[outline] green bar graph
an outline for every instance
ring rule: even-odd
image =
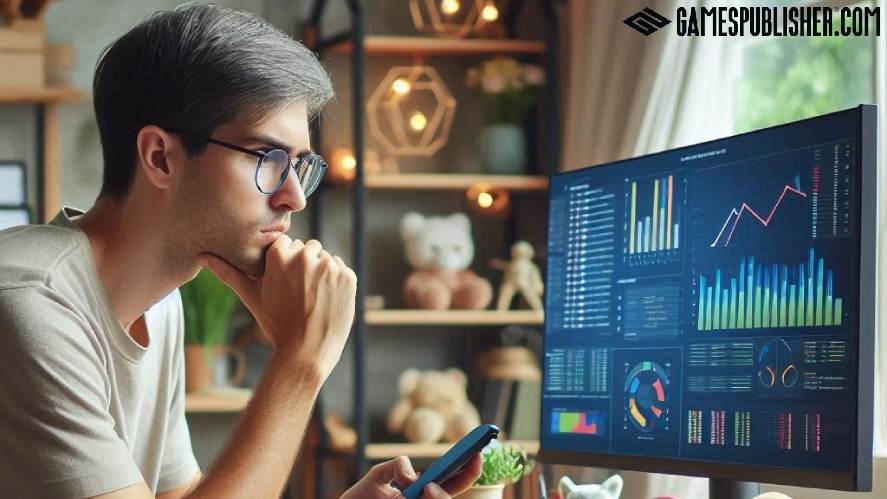
[[[834,295],[835,275],[832,269],[827,268],[824,258],[818,257],[812,247],[809,251],[809,258],[795,266],[756,262],[754,257],[742,258],[733,277],[727,276],[723,270],[715,270],[713,276],[699,275],[699,299],[696,322],[698,330],[751,329],[768,328],[787,328],[842,325],[843,316],[843,298]]]

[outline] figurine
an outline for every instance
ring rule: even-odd
[[[497,310],[504,311],[508,309],[515,293],[519,292],[529,304],[534,311],[543,311],[544,307],[540,298],[543,292],[544,286],[539,269],[533,261],[534,253],[533,247],[527,241],[516,241],[511,248],[511,262],[495,259],[490,262],[492,266],[504,272],[503,280],[500,289],[497,305]]]

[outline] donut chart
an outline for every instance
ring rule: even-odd
[[[667,417],[668,407],[668,394],[667,389],[670,382],[667,372],[660,365],[653,362],[646,361],[637,364],[629,372],[626,378],[624,389],[626,394],[626,408],[627,417],[638,430],[648,433],[652,432],[661,426],[660,422]]]

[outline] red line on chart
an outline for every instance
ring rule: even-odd
[[[775,212],[785,196],[787,192],[791,192],[806,199],[807,194],[786,184],[781,194],[766,219],[763,218],[747,204],[743,202],[740,209],[732,208],[721,230],[715,240],[710,246],[715,247],[718,243],[732,218],[733,224],[724,246],[728,246],[739,220],[743,213],[747,211],[753,216],[764,226],[768,226]]]

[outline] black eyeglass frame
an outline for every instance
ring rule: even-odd
[[[286,180],[291,168],[295,171],[304,195],[307,199],[317,188],[329,167],[323,157],[313,151],[309,151],[297,157],[295,164],[287,151],[277,148],[266,152],[250,149],[199,134],[188,130],[172,128],[163,128],[168,132],[178,134],[186,134],[219,146],[258,157],[254,177],[254,181],[257,188],[262,194],[271,195],[278,191]],[[277,185],[269,191],[263,190],[259,183],[259,172],[265,158],[276,151],[280,151],[287,156],[288,166],[282,171],[280,179]],[[316,158],[319,162],[318,166],[322,169],[315,185],[311,186],[307,192],[301,180],[300,170],[309,158]]]

